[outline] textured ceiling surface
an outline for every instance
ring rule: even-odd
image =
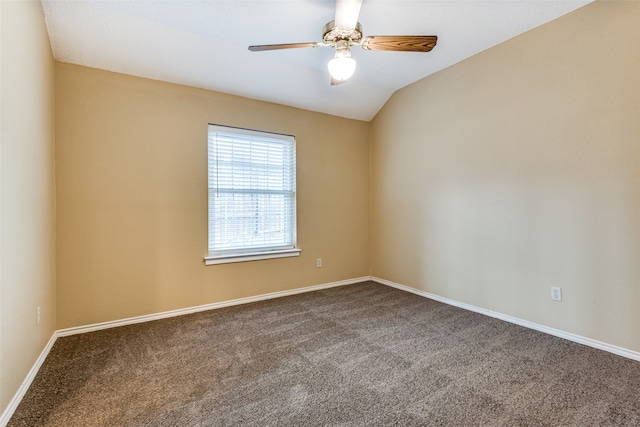
[[[354,77],[342,85],[332,86],[326,66],[334,52],[328,47],[256,52],[247,51],[248,45],[321,41],[322,26],[334,18],[335,4],[333,0],[208,0],[159,0],[92,1],[88,0],[41,0],[55,60],[222,92],[365,121],[371,120],[396,90],[493,46],[587,4],[592,0],[446,0],[440,1],[364,0],[359,18],[365,35],[438,35],[438,43],[431,53],[367,51],[352,46],[352,56],[358,61]]]

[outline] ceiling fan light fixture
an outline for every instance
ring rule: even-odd
[[[347,49],[346,51],[337,51],[335,57],[329,61],[328,65],[328,69],[330,74],[335,80],[340,81],[345,81],[351,77],[354,73],[356,68],[356,61],[351,57],[350,53]]]
[[[331,85],[337,85],[346,81],[354,74],[356,67],[356,61],[351,57],[350,47],[356,45],[365,50],[380,51],[415,52],[430,52],[436,45],[438,37],[431,35],[369,36],[363,38],[362,25],[357,21],[363,0],[335,0],[336,4],[335,19],[325,24],[322,30],[322,42],[292,43],[248,46],[250,51],[257,51],[315,47],[330,47],[335,49],[335,56],[328,64],[328,69],[331,76]]]

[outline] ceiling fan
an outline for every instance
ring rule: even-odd
[[[363,0],[336,0],[335,19],[324,26],[322,32],[322,42],[316,42],[258,45],[249,46],[249,50],[254,52],[261,51],[296,48],[319,47],[331,47],[335,49],[335,57],[327,64],[332,79],[330,84],[334,85],[342,83],[349,79],[355,71],[356,61],[351,57],[350,48],[354,45],[359,45],[366,50],[421,52],[430,52],[437,43],[437,36],[429,35],[401,36],[372,36],[362,37],[362,26],[357,20]]]

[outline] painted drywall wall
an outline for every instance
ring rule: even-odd
[[[1,27],[1,85],[0,208],[1,236],[0,259],[0,414],[4,411],[55,330],[56,323],[55,275],[54,108],[55,67],[45,26],[41,4],[35,1],[4,2],[0,3]],[[36,325],[36,309],[41,306],[41,322]]]
[[[372,122],[372,275],[434,294],[639,352],[640,346],[640,119],[640,2],[596,2],[396,92]],[[550,286],[562,287],[563,302],[553,302],[550,298]]]
[[[203,90],[62,63],[56,63],[56,112],[58,328],[65,328],[350,279],[369,276],[369,127],[368,123]],[[207,250],[207,123],[227,125],[295,135],[297,139],[298,245],[303,250],[300,257],[207,266],[202,262]],[[316,258],[323,258],[323,268],[316,268]]]

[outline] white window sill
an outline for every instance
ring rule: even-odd
[[[288,257],[295,257],[300,255],[301,249],[296,248],[290,249],[275,251],[256,252],[240,254],[210,255],[204,257],[205,265],[210,265],[231,263],[240,262],[261,260]]]

